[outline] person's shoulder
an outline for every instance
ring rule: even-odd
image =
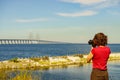
[[[93,47],[92,50],[94,50],[98,47]]]
[[[111,54],[111,50],[109,46],[106,46],[106,47],[109,51]]]
[[[110,47],[109,46],[105,46],[105,47],[110,49]]]

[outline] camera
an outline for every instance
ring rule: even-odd
[[[96,47],[96,45],[93,40],[89,40],[88,43],[90,45],[92,45],[92,47]]]

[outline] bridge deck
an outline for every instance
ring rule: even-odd
[[[23,39],[0,39],[0,44],[35,44],[48,43],[56,43],[54,41],[50,41],[42,40],[35,40]]]

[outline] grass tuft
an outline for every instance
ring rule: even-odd
[[[8,61],[18,63],[19,62],[17,57],[11,59]]]

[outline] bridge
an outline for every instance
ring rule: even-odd
[[[34,40],[30,39],[0,39],[0,44],[50,44],[61,43],[59,42],[52,41],[42,40],[36,40],[32,39]]]

